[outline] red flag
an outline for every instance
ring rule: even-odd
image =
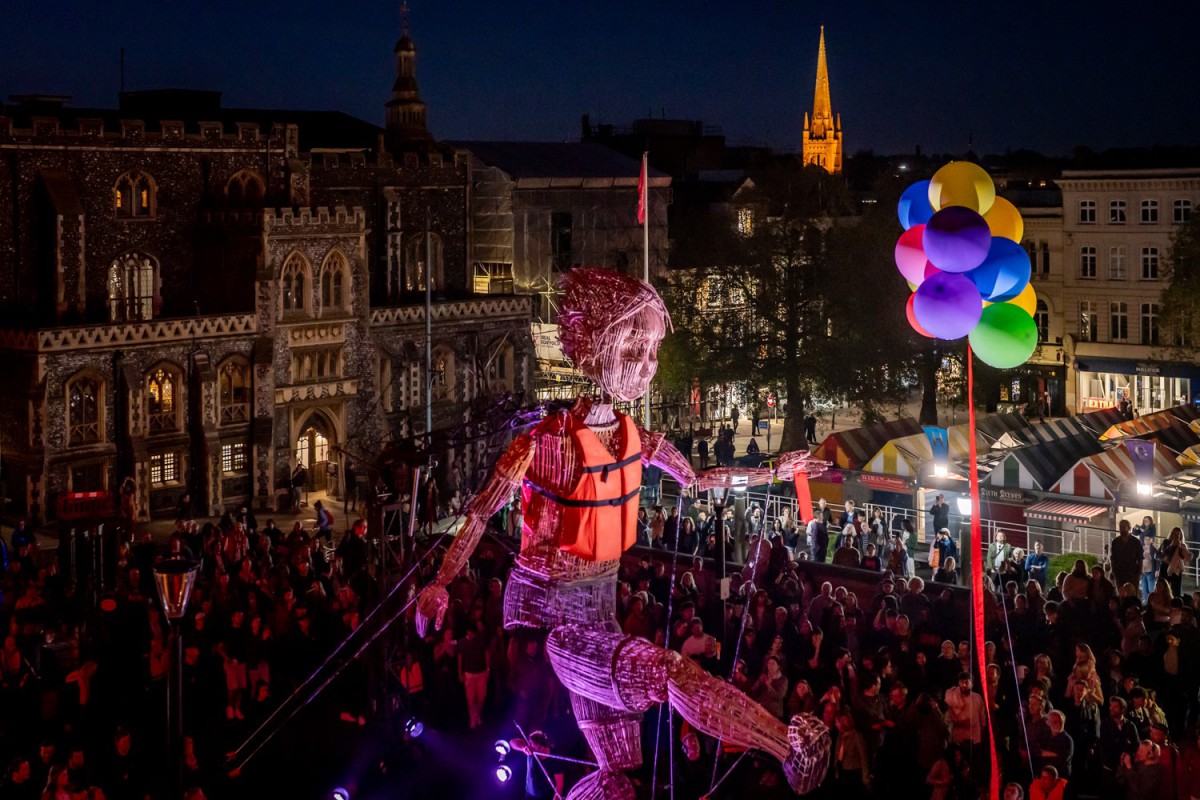
[[[646,224],[648,202],[647,185],[647,158],[648,154],[644,152],[643,156],[638,187],[638,195],[637,220],[638,224]]]

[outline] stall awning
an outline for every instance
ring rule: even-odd
[[[1044,500],[1025,509],[1025,518],[1080,524],[1086,523],[1092,519],[1109,511],[1111,507],[1098,505],[1057,500]]]

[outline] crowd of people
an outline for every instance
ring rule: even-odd
[[[774,519],[752,502],[744,515],[722,509],[719,527],[706,509],[689,503],[641,510],[638,548],[626,554],[617,591],[621,629],[676,650],[742,689],[782,721],[802,712],[820,716],[833,734],[832,764],[818,796],[965,799],[982,796],[995,746],[1007,799],[1081,797],[1178,800],[1200,797],[1200,631],[1195,623],[1200,594],[1183,595],[1182,574],[1193,557],[1180,531],[1159,538],[1151,520],[1120,526],[1105,561],[1049,576],[1049,559],[1036,541],[1027,554],[999,536],[980,550],[988,599],[984,673],[972,648],[957,538],[943,525],[918,560],[913,528],[846,504],[837,510],[820,501],[809,523],[786,513]],[[119,548],[115,588],[90,604],[57,558],[38,552],[36,538],[21,525],[13,532],[1,588],[7,635],[0,653],[2,751],[9,759],[0,799],[88,800],[171,797],[161,735],[168,663],[167,626],[155,599],[152,568],[159,559],[182,555],[201,561],[200,581],[182,628],[187,705],[183,778],[188,798],[237,796],[223,754],[355,628],[376,602],[364,522],[339,527],[328,510],[318,508],[315,525],[294,520],[287,531],[242,509],[211,525],[179,520],[167,542],[153,542],[145,531]],[[417,636],[411,609],[400,633],[404,655],[395,675],[408,714],[440,729],[467,731],[514,720],[528,733],[526,796],[550,798],[570,785],[584,767],[536,758],[541,751],[589,759],[539,635],[503,628],[503,595],[512,552],[485,546],[449,588],[451,602],[443,630]],[[650,711],[643,720],[644,765],[634,776],[643,795],[790,796],[776,763],[711,740],[672,715]],[[338,724],[357,729],[370,715],[363,664],[333,686]],[[520,524],[512,507],[493,519],[495,539],[515,549]],[[728,558],[739,565],[723,602],[714,559],[723,532]],[[436,548],[411,581],[418,588],[439,565]]]

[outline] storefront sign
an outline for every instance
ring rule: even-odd
[[[863,485],[875,489],[893,492],[906,493],[911,491],[911,487],[907,481],[901,478],[890,476],[884,476],[867,473],[859,474],[859,482]]]
[[[1084,399],[1083,404],[1084,408],[1093,410],[1109,408],[1114,406],[1113,401],[1107,398],[1101,398],[1089,397]]]
[[[1161,375],[1162,370],[1160,365],[1152,363],[1139,362],[1136,366],[1136,374],[1155,376]]]
[[[1025,493],[1020,490],[1008,489],[1000,489],[981,487],[980,492],[981,498],[992,501],[1001,503],[1017,505],[1024,505],[1027,501]]]

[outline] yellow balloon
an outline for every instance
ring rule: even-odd
[[[993,204],[984,217],[994,237],[1006,238],[1018,243],[1022,241],[1023,229],[1023,220],[1020,213],[1012,203],[1003,197],[995,197]]]
[[[1032,284],[1027,284],[1020,294],[1006,302],[1011,305],[1017,306],[1028,313],[1031,317],[1035,315],[1037,302],[1036,294]]]
[[[995,186],[989,175],[980,167],[970,162],[959,161],[948,163],[937,171],[931,179],[929,190],[929,200],[935,211],[948,206],[963,206],[982,214],[987,214],[995,200]]]
[[[906,280],[906,283],[911,291],[914,292],[920,287],[916,284]]]

